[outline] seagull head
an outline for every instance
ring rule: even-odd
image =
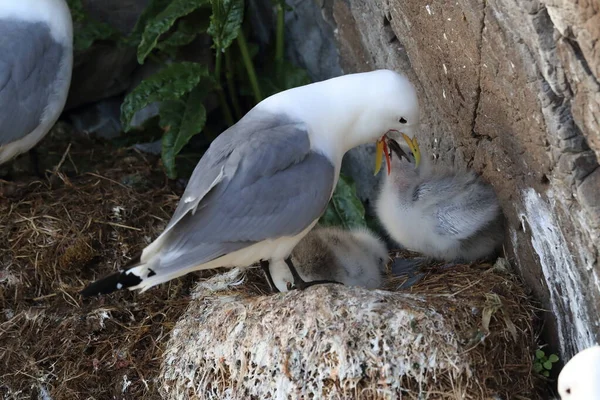
[[[558,379],[558,389],[561,400],[569,400],[600,399],[600,346],[593,346],[582,351],[575,355],[565,366],[560,373]]]
[[[369,72],[350,74],[295,88],[276,94],[264,100],[256,107],[277,114],[283,114],[308,124],[311,146],[339,164],[343,156],[349,150],[362,144],[378,143],[378,157],[382,155],[387,137],[399,137],[404,134],[412,138],[419,125],[420,114],[417,91],[408,78],[394,71],[382,69]]]
[[[418,151],[418,144],[410,142],[419,126],[420,122],[420,114],[418,98],[416,90],[410,81],[405,76],[389,70],[379,70],[371,73],[374,83],[369,84],[369,88],[372,105],[361,118],[368,127],[364,132],[371,137],[369,141],[376,141],[376,175],[381,167],[382,158],[385,154],[389,175],[390,171],[389,152],[387,146],[387,141],[401,138],[408,142],[411,153],[414,148]]]

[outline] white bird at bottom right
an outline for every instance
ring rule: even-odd
[[[561,400],[595,400],[600,399],[600,346],[597,345],[586,349],[576,354],[564,367],[560,373],[558,379],[558,389]]]
[[[504,218],[496,195],[492,187],[483,181],[473,171],[465,172],[436,168],[427,159],[422,160],[417,140],[404,135],[405,145],[389,139],[388,144],[392,152],[390,173],[385,177],[376,205],[377,214],[381,223],[392,239],[407,249],[419,252],[428,257],[441,260],[469,262],[491,256],[501,247],[504,235]]]

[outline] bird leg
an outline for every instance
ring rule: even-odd
[[[260,260],[260,265],[262,269],[265,274],[272,291],[275,292],[279,292],[278,288],[275,285],[270,272],[269,265],[269,261],[264,260]]]
[[[327,280],[318,280],[307,282],[302,279],[294,266],[292,262],[291,257],[287,257],[285,261],[292,275],[294,280],[293,285],[293,289],[303,290],[314,285],[331,283],[338,284],[343,284],[337,281]]]
[[[41,172],[40,167],[40,163],[38,150],[35,147],[29,150],[29,155],[31,167],[33,172],[37,177],[41,179],[45,177],[45,175]]]

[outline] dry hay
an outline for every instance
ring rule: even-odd
[[[57,399],[159,398],[153,380],[160,365],[162,348],[174,323],[185,308],[192,277],[174,281],[141,296],[128,292],[83,301],[78,293],[88,282],[118,269],[155,237],[166,224],[178,200],[177,189],[169,186],[156,157],[150,157],[131,150],[116,149],[102,142],[74,137],[72,145],[56,139],[56,131],[53,138],[45,140],[40,148],[50,150],[41,159],[49,171],[46,179],[21,179],[15,182],[0,182],[0,282],[0,398],[11,399],[51,398]]]
[[[162,230],[177,203],[179,190],[168,183],[156,158],[89,139],[57,140],[56,132],[39,147],[50,149],[44,158],[48,179],[21,179],[15,182],[0,182],[0,294],[0,399],[52,398],[61,399],[159,398],[159,375],[169,334],[189,303],[189,292],[195,276],[174,280],[141,295],[126,292],[84,301],[77,295],[86,283],[120,268]],[[292,376],[290,388],[307,379],[310,368],[297,369],[303,357],[332,368],[353,353],[373,354],[364,363],[341,369],[313,386],[331,394],[341,392],[370,394],[364,397],[383,397],[393,388],[402,385],[408,398],[415,397],[420,388],[430,388],[432,377],[438,380],[431,398],[470,398],[482,398],[495,391],[507,398],[529,397],[532,392],[531,355],[533,343],[529,302],[519,284],[512,277],[481,267],[461,267],[448,271],[431,272],[409,295],[332,286],[310,289],[306,292],[268,296],[264,279],[257,269],[248,270],[244,284],[194,300],[180,324],[172,341],[163,378],[169,387],[168,398],[197,387],[199,381],[212,376],[211,391],[227,390],[230,398],[245,392],[249,385],[240,368],[252,369],[257,354],[248,343],[247,353],[230,353],[230,358],[207,358],[203,353],[201,334],[212,335],[212,354],[220,347],[222,354],[235,337],[262,344],[263,353],[278,347],[285,363],[273,359],[273,368],[286,365],[280,378]],[[295,320],[300,331],[319,335],[310,352],[300,352],[294,331],[275,339],[273,329],[287,330]],[[364,320],[390,334],[380,342],[365,334]],[[244,327],[253,327],[255,337],[247,336],[251,329],[237,332],[224,322],[240,318],[245,313]],[[389,353],[401,343],[414,350],[411,356]],[[491,315],[489,331],[482,326],[483,315]],[[333,342],[332,336],[341,332],[348,341]],[[187,346],[179,341],[187,335],[196,339]],[[322,314],[339,325],[314,318]],[[379,351],[394,357],[382,362]],[[382,379],[403,372],[403,379]],[[199,372],[200,363],[211,367]],[[402,279],[389,282],[395,288]],[[347,329],[334,330],[345,322]],[[204,309],[215,313],[198,313]]]
[[[521,284],[512,276],[490,265],[477,266],[459,266],[441,273],[432,272],[408,292],[372,291],[335,285],[317,286],[301,292],[261,296],[259,291],[248,289],[232,271],[227,278],[213,278],[217,282],[199,284],[194,299],[174,329],[165,354],[162,375],[164,395],[170,399],[203,398],[222,399],[352,398],[371,399],[484,399],[488,398],[515,399],[535,398],[532,356],[535,346],[533,327],[533,310]],[[395,278],[388,285],[395,288],[403,279]],[[255,275],[246,279],[253,283]]]

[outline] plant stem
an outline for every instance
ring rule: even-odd
[[[279,0],[277,4],[277,15],[276,38],[276,44],[275,63],[277,79],[281,79],[283,68],[284,48],[285,44],[284,42],[285,10],[284,6],[285,4],[285,0]]]
[[[231,52],[229,48],[225,53],[226,77],[229,96],[231,100],[233,107],[236,119],[239,120],[242,115],[241,107],[240,107],[234,83],[234,72],[231,61]]]
[[[241,28],[237,37],[237,41],[242,57],[253,91],[256,103],[262,102],[262,97],[257,77],[248,49],[246,39]]]
[[[234,123],[233,117],[229,106],[226,99],[221,83],[221,73],[222,57],[222,53],[220,49],[217,49],[216,55],[215,70],[215,77],[217,94],[219,99],[220,106],[222,110],[225,120],[228,126],[232,126]]]

